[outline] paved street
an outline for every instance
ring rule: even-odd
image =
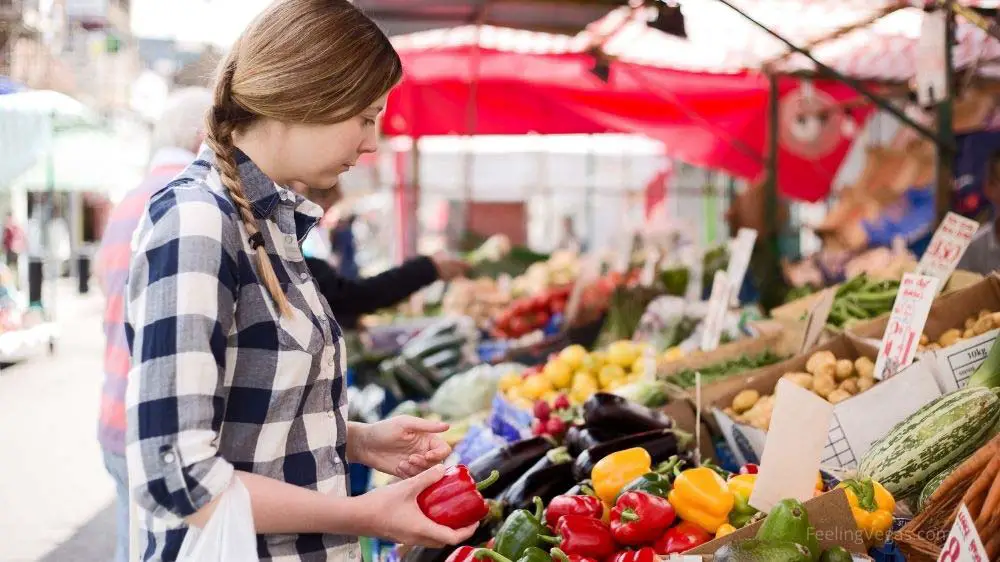
[[[100,450],[95,437],[101,381],[101,298],[94,290],[87,298],[75,295],[71,283],[59,286],[56,309],[61,335],[55,356],[41,356],[2,370],[0,380],[0,499],[0,561],[87,562],[113,560],[113,482],[103,468]]]

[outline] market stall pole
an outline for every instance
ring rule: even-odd
[[[955,0],[944,0],[942,4],[944,8],[945,30],[943,45],[944,53],[943,59],[944,89],[943,98],[939,103],[936,111],[938,135],[936,169],[937,182],[936,199],[936,216],[939,224],[951,209],[955,183],[954,170],[957,153],[953,122],[954,108],[954,88],[953,47],[955,40],[955,14],[952,8]]]

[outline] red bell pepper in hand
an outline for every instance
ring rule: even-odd
[[[610,526],[614,539],[619,543],[625,545],[636,545],[652,543],[672,524],[676,518],[675,510],[667,500],[642,491],[631,491],[619,496],[611,513]]]
[[[683,552],[710,541],[713,537],[706,531],[699,526],[683,520],[678,526],[669,529],[658,539],[654,545],[654,549],[656,553],[663,555]]]
[[[620,551],[613,556],[609,562],[658,562],[658,556],[653,548],[648,546],[635,550],[626,550]]]
[[[585,495],[560,495],[551,500],[545,512],[545,522],[549,527],[554,529],[562,517],[566,515],[579,515],[600,520],[603,514],[604,506],[602,501],[597,497]]]
[[[490,512],[490,505],[482,496],[479,491],[489,486],[499,478],[499,472],[495,470],[484,480],[477,484],[473,479],[467,467],[463,465],[457,465],[447,469],[442,478],[422,491],[417,497],[417,503],[422,512],[431,520],[454,529],[464,528],[481,520]]]
[[[558,548],[553,548],[549,551],[551,556],[555,562],[601,562],[591,558],[574,554],[567,554]]]
[[[446,562],[478,562],[478,559],[473,556],[478,547],[468,546],[461,546],[452,552],[446,560]]]
[[[566,515],[560,519],[555,529],[558,536],[550,539],[543,537],[546,541],[552,542],[568,555],[577,555],[603,561],[614,552],[616,547],[614,539],[608,526],[602,521],[580,515]]]

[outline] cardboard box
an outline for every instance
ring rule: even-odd
[[[791,355],[795,350],[787,345],[783,337],[783,331],[779,329],[773,324],[768,324],[761,327],[762,336],[744,339],[722,345],[713,351],[708,352],[698,351],[691,353],[679,360],[659,363],[657,367],[657,377],[664,378],[685,370],[702,368],[729,360],[735,359],[743,355],[755,355],[770,351],[782,355]]]
[[[661,409],[662,411],[673,419],[678,429],[689,433],[694,437],[696,434],[696,425],[697,417],[694,409],[689,401],[682,399],[674,399]],[[715,458],[715,452],[711,436],[711,431],[708,425],[703,419],[700,423],[700,435],[701,441],[699,449],[700,453],[702,459]]]
[[[934,342],[948,330],[955,328],[962,330],[966,319],[975,315],[981,310],[1000,311],[1000,275],[995,273],[971,285],[938,297],[932,306],[923,332]],[[918,352],[917,361],[929,361],[934,367],[934,373],[943,392],[949,392],[961,388],[977,367],[984,361],[1000,330],[994,329],[978,336],[962,340],[942,350]],[[851,328],[851,333],[877,346],[887,326],[888,318],[882,318]]]
[[[839,546],[854,554],[866,554],[866,547],[855,522],[845,494],[843,490],[835,490],[807,501],[803,504],[809,517],[810,522],[816,532],[820,545],[823,549]],[[721,547],[739,540],[753,538],[764,522],[757,522],[724,537],[715,539],[683,554],[688,555],[712,555]]]
[[[886,381],[881,382],[871,389],[836,405],[821,463],[825,469],[846,469],[856,467],[861,456],[867,452],[873,442],[886,434],[895,425],[924,405],[942,394],[930,362],[918,362]],[[762,395],[773,394],[776,385],[783,375],[790,372],[803,372],[809,357],[817,351],[829,350],[839,359],[854,359],[864,356],[874,360],[878,349],[846,334],[792,359],[704,388],[702,394],[703,403],[709,404],[714,427],[727,442],[740,463],[759,463],[767,436],[766,432],[755,427],[736,422],[723,411],[740,391],[747,388],[755,389]]]

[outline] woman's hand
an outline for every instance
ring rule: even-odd
[[[350,424],[348,438],[349,458],[382,472],[404,478],[414,476],[443,461],[450,454],[451,449],[439,434],[450,428],[447,423],[430,421],[411,416],[397,416],[372,424]]]
[[[442,465],[435,465],[415,476],[374,490],[359,497],[366,511],[372,534],[401,544],[439,548],[445,545],[457,544],[469,538],[477,528],[478,524],[455,530],[438,524],[426,517],[417,505],[416,498],[426,488],[443,477],[445,469]]]

